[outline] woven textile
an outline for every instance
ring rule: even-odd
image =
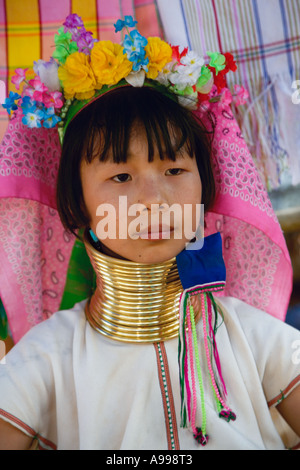
[[[279,186],[295,185],[300,183],[300,104],[293,103],[292,96],[299,102],[299,93],[293,88],[300,75],[300,0],[172,0],[172,9],[170,0],[158,0],[159,10],[167,41],[191,48],[201,54],[211,50],[217,50],[233,53],[238,63],[238,73],[228,75],[228,85],[232,86],[236,83],[240,83],[247,88],[250,94],[249,106],[239,107],[238,120],[249,148],[255,160],[268,189],[273,189]]]
[[[50,0],[0,0],[0,98],[2,103],[9,91],[15,89],[9,80],[17,67],[23,68],[32,67],[33,62],[40,59],[49,60],[53,53],[54,35],[65,19],[71,13],[76,13],[81,16],[88,30],[93,32],[95,38],[103,40],[111,39],[116,40],[116,36],[113,25],[117,20],[125,15],[132,15],[138,20],[141,33],[147,36],[161,36],[157,17],[156,4],[155,0]],[[0,141],[1,141],[8,123],[8,116],[5,110],[1,106],[0,113]]]

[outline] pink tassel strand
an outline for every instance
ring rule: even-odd
[[[201,295],[201,305],[203,324],[204,341],[207,364],[211,380],[212,385],[216,396],[223,409],[219,414],[220,418],[224,418],[228,421],[236,419],[236,416],[230,409],[226,404],[220,394],[215,379],[211,363],[210,355],[207,337],[207,328],[206,319],[207,301],[206,296],[203,292]]]
[[[191,374],[192,390],[193,404],[191,416],[191,425],[194,435],[196,432],[196,428],[195,423],[196,419],[197,399],[196,385],[195,370],[193,352],[192,326],[191,324],[190,311],[189,307],[187,307],[187,325],[189,345],[189,349],[190,369]]]
[[[186,353],[185,358],[185,370],[184,368],[185,383],[187,398],[187,407],[188,421],[191,422],[191,418],[192,414],[191,409],[191,400],[192,402],[191,392],[189,384],[189,378],[188,380],[189,375],[188,356]]]
[[[210,297],[210,295],[207,295],[208,313],[209,334],[213,348],[213,352],[214,358],[215,363],[218,374],[220,385],[221,383],[222,394],[225,399],[226,399],[227,395],[227,391],[225,383],[222,374],[221,367],[218,350],[216,341],[215,336],[214,329],[212,325],[212,303]]]

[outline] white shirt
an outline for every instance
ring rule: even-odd
[[[125,450],[178,448],[186,450],[241,449],[285,449],[284,445],[274,423],[269,409],[284,392],[285,397],[299,384],[300,342],[300,332],[271,316],[236,299],[223,297],[219,302],[223,307],[224,321],[216,336],[224,380],[228,391],[228,404],[237,416],[236,422],[228,422],[219,418],[212,399],[211,388],[204,375],[205,397],[209,443],[203,448],[194,439],[190,429],[180,428],[180,398],[178,364],[178,339],[173,339],[157,346],[150,344],[127,344],[106,338],[91,328],[85,317],[84,310],[85,302],[78,303],[72,310],[58,312],[49,319],[33,328],[11,351],[0,366],[0,417],[14,425],[30,436],[38,436],[40,446],[44,448]],[[201,319],[196,327],[201,338]],[[201,415],[199,407],[198,414],[200,425]]]

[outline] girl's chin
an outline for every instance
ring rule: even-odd
[[[133,247],[122,246],[121,250],[119,246],[116,250],[102,242],[101,242],[103,254],[119,259],[140,263],[151,264],[163,263],[175,257],[185,248],[187,241],[177,240],[170,243],[170,240],[160,240],[147,240],[143,240],[142,246],[137,246],[137,244]]]

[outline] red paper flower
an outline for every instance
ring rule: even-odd
[[[235,71],[237,70],[237,66],[233,56],[231,53],[224,53],[223,55],[225,56],[226,60],[226,66],[224,70],[225,74],[226,73],[230,71],[236,72]]]

